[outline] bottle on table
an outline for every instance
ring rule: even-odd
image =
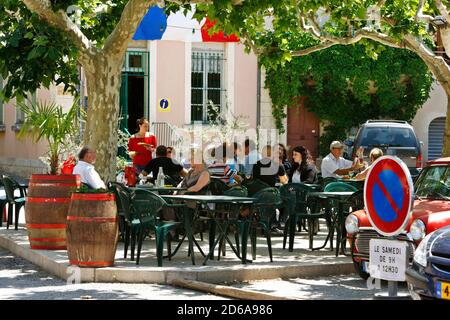
[[[165,177],[162,166],[161,168],[160,166],[159,169],[156,181],[156,186],[159,187],[164,187],[165,185]]]

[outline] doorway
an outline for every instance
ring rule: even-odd
[[[308,111],[304,105],[305,97],[300,97],[290,106],[287,109],[287,144],[292,148],[299,145],[307,148],[310,152],[314,160],[318,157],[318,146],[320,130],[320,121],[314,113]]]
[[[136,123],[137,119],[144,117],[144,76],[128,76],[128,120],[127,124],[128,130],[132,133],[137,132]]]
[[[130,75],[126,73],[122,73],[122,81],[120,99],[120,117],[121,115],[120,127],[122,130],[130,132],[132,134],[136,132],[136,120],[145,116],[145,86],[144,75]]]

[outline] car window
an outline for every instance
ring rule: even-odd
[[[393,147],[412,147],[417,148],[417,143],[416,138],[412,129],[408,128],[388,127],[366,127],[365,130],[362,130],[359,145],[367,147],[368,146],[378,146],[383,145]]]
[[[450,200],[450,166],[449,165],[445,166],[434,166],[426,168],[424,170],[420,175],[415,185],[415,194],[420,197],[429,198],[434,198]]]

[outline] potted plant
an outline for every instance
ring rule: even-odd
[[[30,179],[28,195],[25,207],[26,224],[30,243],[32,249],[40,249],[55,250],[66,249],[66,220],[69,207],[71,190],[80,186],[80,176],[70,174],[58,174],[58,170],[65,143],[69,136],[73,136],[79,128],[79,122],[84,116],[84,112],[79,106],[77,98],[71,107],[65,112],[62,106],[53,103],[29,103],[19,102],[18,107],[24,112],[25,118],[19,133],[19,137],[31,136],[35,142],[45,140],[48,144],[47,158],[49,165],[49,174],[33,174]]]

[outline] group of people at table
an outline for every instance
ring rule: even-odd
[[[211,149],[212,161],[206,163],[203,158],[203,150],[199,148],[192,148],[189,159],[180,162],[173,158],[174,148],[158,145],[155,136],[149,132],[149,124],[146,119],[142,118],[137,120],[138,131],[129,139],[128,152],[133,161],[135,172],[144,180],[154,182],[160,169],[175,182],[180,189],[184,189],[186,193],[202,193],[210,183],[211,179],[219,179],[229,186],[240,185],[244,180],[259,179],[271,187],[281,184],[294,183],[318,184],[318,171],[309,151],[304,146],[297,146],[292,149],[292,160],[288,161],[288,153],[286,147],[282,144],[264,146],[259,154],[254,141],[247,139],[242,146],[237,143],[230,144],[224,143]],[[331,177],[348,177],[353,174],[352,178],[358,180],[364,180],[370,167],[366,162],[361,161],[363,149],[359,149],[357,153],[361,158],[356,157],[354,161],[350,161],[343,158],[343,144],[338,141],[333,141],[330,146],[330,153],[322,159],[321,168],[322,178]],[[93,189],[107,189],[94,167],[96,156],[95,150],[85,146],[79,154],[79,160],[72,173],[80,175],[82,183]],[[370,153],[371,163],[383,154],[381,149],[373,148]],[[279,217],[279,221],[276,228],[281,230],[284,226],[283,217]]]

